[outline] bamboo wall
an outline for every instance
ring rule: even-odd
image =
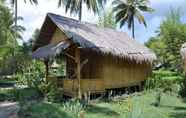
[[[92,79],[96,79],[98,78],[103,80],[105,89],[121,88],[124,87],[132,86],[140,84],[141,82],[145,80],[150,73],[151,72],[151,68],[150,64],[145,64],[147,63],[138,64],[134,62],[136,61],[129,61],[125,59],[117,58],[114,57],[110,55],[105,55],[105,56],[98,54],[94,52],[89,52],[85,51],[84,53],[82,50],[82,54],[83,53],[81,57],[90,59],[89,60],[89,62],[83,67],[81,72],[82,76],[81,75],[82,79],[87,78]],[[83,55],[87,55],[88,56],[83,56]]]
[[[84,65],[82,69],[81,70],[81,87],[82,93],[89,91],[105,91],[105,89],[111,89],[116,88],[127,87],[140,84],[140,82],[144,81],[147,77],[150,72],[151,72],[151,68],[150,64],[143,63],[141,64],[136,64],[135,61],[129,61],[125,59],[117,58],[114,57],[110,55],[101,55],[88,49],[81,49],[80,52],[81,52],[81,56],[80,57],[82,62],[87,59],[88,59],[88,63]],[[77,94],[77,81],[75,76],[71,80],[67,79],[63,81],[63,85],[64,91],[65,91],[69,94],[73,94],[69,96],[73,96]],[[76,69],[76,64],[73,59],[71,59],[67,57],[67,78],[70,78],[75,73]],[[64,34],[63,32],[58,29],[57,29],[52,38],[51,43],[57,43],[67,38]],[[69,50],[66,52],[72,56],[75,56],[75,46],[71,46]]]
[[[114,58],[111,56],[105,56],[103,60],[103,76],[105,84],[105,88],[107,89],[116,88],[127,87],[131,86],[138,85],[147,78],[147,77],[151,70],[151,66],[145,63],[141,64],[134,63],[136,62],[134,61],[129,61],[124,59]]]
[[[101,79],[81,79],[81,93],[84,94],[89,92],[94,93],[101,93],[105,92],[105,89],[103,85],[104,85],[104,81]],[[66,79],[62,81],[64,82],[63,83],[64,87],[63,85],[64,91],[65,93],[70,96],[76,96],[78,91],[78,83],[77,79]]]

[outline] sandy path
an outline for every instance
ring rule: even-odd
[[[0,102],[0,118],[18,118],[17,115],[18,110],[19,112],[19,107],[17,103],[15,102]]]

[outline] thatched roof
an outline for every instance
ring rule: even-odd
[[[54,57],[59,54],[64,50],[66,49],[71,45],[67,42],[61,41],[63,42],[61,42],[57,44],[52,44],[52,43],[39,48],[35,51],[32,53],[32,58],[35,59],[42,59],[46,60],[50,58],[54,58]]]
[[[181,48],[180,52],[182,59],[185,59],[186,57],[186,43],[184,43]]]
[[[65,33],[67,37],[73,41],[75,43],[76,43],[83,48],[90,48],[103,54],[109,54],[123,58],[134,60],[137,62],[142,62],[144,61],[152,63],[151,62],[156,59],[156,55],[149,49],[135,40],[130,38],[125,32],[120,32],[113,29],[107,28],[101,28],[96,25],[84,22],[80,22],[76,20],[69,18],[50,13],[48,13],[44,23],[41,29],[41,32],[39,38],[36,42],[36,44],[33,49],[35,50],[39,47],[40,47],[49,43],[54,32],[56,28],[58,28]]]

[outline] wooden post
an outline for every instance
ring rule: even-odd
[[[77,66],[77,72],[78,86],[78,99],[81,99],[82,98],[81,93],[81,71],[80,58],[80,49],[78,48],[76,48],[75,53],[76,62]]]
[[[48,65],[49,61],[48,60],[44,60],[45,68],[45,81],[48,82],[49,69],[49,63]]]

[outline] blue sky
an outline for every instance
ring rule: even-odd
[[[37,0],[39,1],[39,5],[35,6],[36,5],[30,5],[30,3],[24,3],[24,0],[17,0],[19,1],[18,5],[18,15],[23,17],[25,19],[24,20],[19,22],[19,24],[23,25],[26,29],[26,30],[23,34],[24,41],[27,41],[31,36],[36,28],[40,28],[42,24],[47,13],[48,12],[50,12],[62,15],[69,17],[76,18],[77,20],[77,17],[69,14],[69,13],[65,14],[64,8],[57,8],[57,0]],[[143,43],[149,39],[150,37],[155,36],[155,31],[159,29],[158,28],[160,24],[165,18],[167,14],[170,10],[170,8],[179,8],[182,10],[183,16],[183,21],[185,21],[186,23],[186,0],[150,0],[150,1],[149,5],[155,10],[154,12],[150,14],[144,13],[144,14],[148,27],[144,29],[143,25],[138,24],[138,22],[136,22],[135,30],[136,36],[136,40],[142,43]],[[92,23],[96,23],[98,17],[91,13],[86,8],[84,4],[83,13],[83,18],[82,16],[83,21],[91,22]],[[127,32],[128,32],[131,37],[131,32],[125,27],[121,29],[122,31]],[[112,2],[109,2],[107,6],[110,6],[108,5]]]

